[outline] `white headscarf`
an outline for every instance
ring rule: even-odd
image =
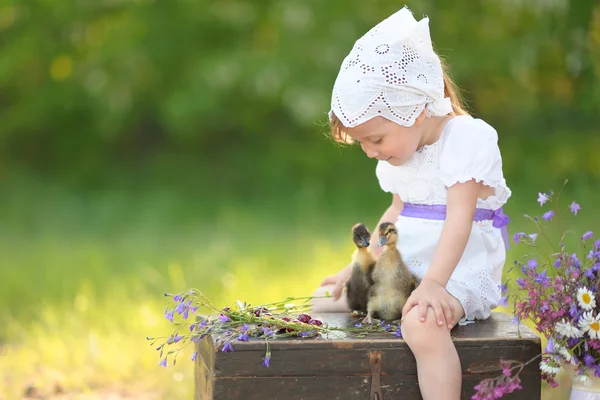
[[[357,41],[351,51],[343,62],[333,88],[331,110],[338,117],[345,127],[353,127],[380,115],[403,126],[412,126],[415,120],[425,108],[428,115],[443,116],[453,111],[450,99],[444,96],[444,88],[443,73],[440,60],[433,50],[429,32],[428,17],[417,22],[409,9],[405,7],[378,24]]]

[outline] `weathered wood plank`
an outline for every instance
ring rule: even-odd
[[[220,378],[216,381],[215,400],[253,400],[274,399],[297,400],[370,400],[371,377],[341,376],[334,379],[328,377],[316,376],[314,377],[293,377],[288,378],[276,377],[254,377]],[[422,399],[417,381],[413,377],[405,376],[381,376],[382,400],[417,400]],[[527,383],[522,390],[502,397],[507,400],[525,399],[529,400],[540,399],[540,385],[538,380],[537,385]],[[461,399],[470,399],[475,392],[473,388],[484,376],[468,376],[463,379]]]

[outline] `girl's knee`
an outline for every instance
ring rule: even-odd
[[[428,308],[425,322],[421,321],[417,307],[413,307],[404,318],[401,325],[402,334],[403,338],[414,353],[426,353],[433,350],[441,344],[439,338],[447,335],[449,338],[449,330],[446,325],[439,326],[436,321],[435,315],[432,308]]]

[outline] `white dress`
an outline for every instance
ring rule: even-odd
[[[477,201],[477,208],[497,210],[506,203],[511,194],[503,175],[497,132],[484,121],[467,116],[456,116],[447,123],[437,141],[418,150],[408,162],[401,166],[393,166],[383,160],[378,163],[376,173],[382,189],[387,192],[398,194],[403,202],[422,205],[447,205],[447,188],[458,182],[462,183],[473,179],[495,189],[495,195]],[[496,307],[501,297],[500,288],[506,252],[500,229],[492,226],[492,221],[473,222],[473,227],[464,252],[446,287],[449,293],[459,300],[465,312],[461,325],[471,320],[488,318],[492,309]],[[396,221],[399,236],[398,247],[409,267],[419,278],[423,277],[433,258],[442,230],[444,221],[401,216]]]

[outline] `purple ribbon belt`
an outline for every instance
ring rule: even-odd
[[[425,205],[405,203],[402,211],[400,214],[401,216],[434,220],[446,220],[446,205]],[[492,225],[496,228],[500,228],[506,249],[509,249],[509,242],[507,225],[511,219],[507,215],[503,213],[502,208],[495,210],[476,208],[474,216],[474,222],[489,220],[493,221]]]

